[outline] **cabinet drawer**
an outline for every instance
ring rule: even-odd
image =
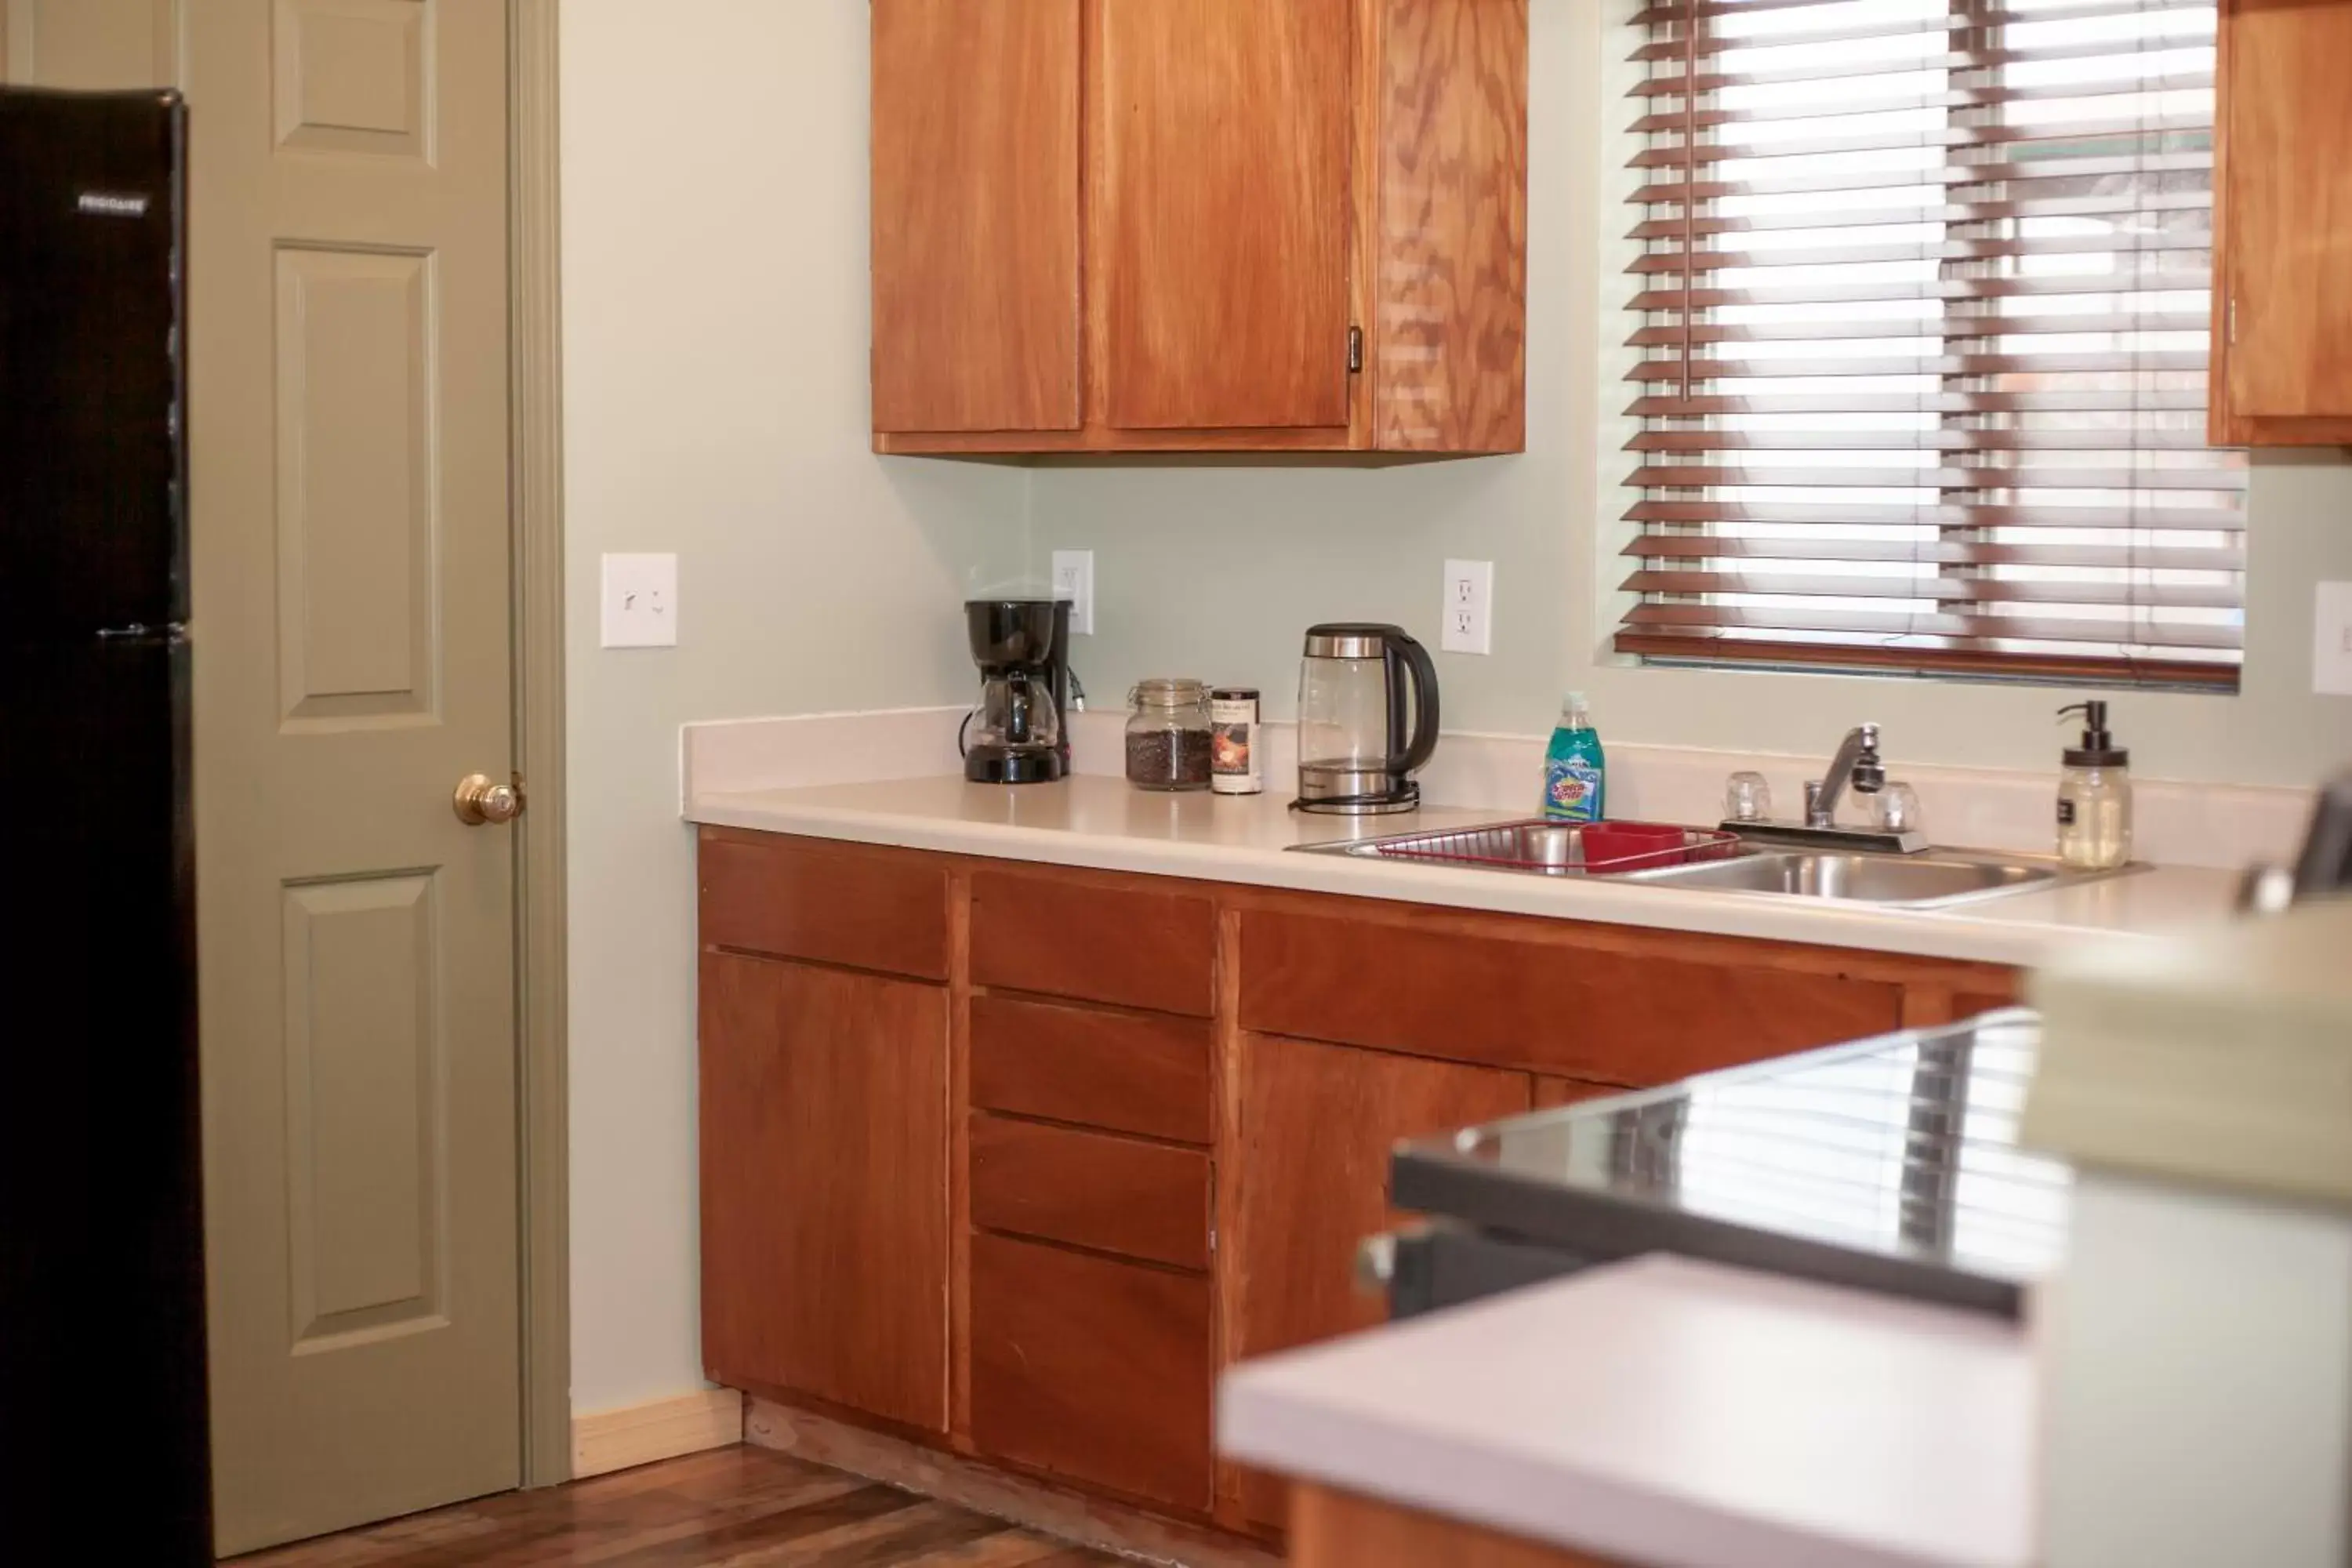
[[[701,943],[942,981],[948,973],[948,874],[944,862],[907,852],[866,848],[779,837],[772,839],[705,831],[700,848],[699,929]]]
[[[970,1145],[972,1223],[1186,1268],[1206,1269],[1209,1261],[1210,1163],[1205,1152],[1118,1136],[978,1114],[971,1118]]]
[[[1211,1453],[1210,1279],[1096,1258],[982,1233],[971,1237],[971,1434],[981,1454],[1184,1510],[1205,1512],[1210,1504]]]
[[[1112,886],[1060,876],[981,870],[972,877],[971,973],[975,984],[1206,1017],[1213,1012],[1214,914],[1211,900],[1203,893]]]
[[[996,996],[978,996],[971,1002],[971,1100],[978,1107],[1087,1124],[1167,1140],[1206,1144],[1213,1139],[1209,1070],[1212,1028],[1206,1022],[1137,1014],[1119,1014]]]
[[[1675,956],[1615,945],[1580,948],[1562,936],[1472,932],[1424,924],[1254,910],[1243,918],[1240,1019],[1247,1029],[1527,1069],[1559,1076],[1642,1085],[1895,1029],[1901,1018],[1901,987],[1821,968],[1775,967],[1774,958],[1790,951],[1759,943],[1754,959]],[[1669,934],[1663,942],[1688,943],[1696,939]]]

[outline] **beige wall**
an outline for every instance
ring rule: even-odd
[[[574,1409],[604,1409],[698,1386],[691,839],[677,817],[677,725],[699,718],[941,702],[961,699],[971,679],[954,606],[972,584],[1017,562],[1025,477],[1009,467],[880,462],[867,452],[866,257],[866,6],[845,0],[566,0],[562,18],[566,475],[570,595],[571,1068]],[[597,555],[605,551],[679,552],[681,645],[672,651],[597,648]]]
[[[1097,635],[1076,644],[1082,673],[1097,693],[1118,693],[1143,674],[1179,674],[1261,685],[1273,713],[1287,714],[1296,692],[1299,631],[1316,619],[1368,618],[1400,622],[1434,645],[1443,560],[1461,556],[1496,563],[1493,656],[1437,655],[1448,728],[1524,734],[1548,731],[1563,689],[1589,690],[1605,739],[1821,753],[1853,721],[1881,721],[1892,761],[2054,768],[2062,734],[2051,712],[2069,697],[2050,687],[1629,667],[1606,655],[1609,591],[1621,575],[1618,481],[1633,463],[1602,431],[1624,405],[1624,388],[1599,370],[1623,335],[1616,310],[1627,289],[1600,260],[1631,221],[1615,191],[1606,133],[1623,110],[1601,82],[1603,13],[1619,14],[1620,0],[1538,0],[1532,9],[1528,451],[1520,457],[1389,467],[1225,461],[1185,465],[1061,464],[1038,468],[1032,493],[1032,548],[1087,547],[1097,552]],[[2312,581],[2352,578],[2352,467],[2335,457],[2264,460],[2253,475],[2247,656],[2243,695],[2126,694],[2115,699],[2116,722],[2144,773],[2193,780],[2300,784],[2352,763],[2352,700],[2310,694]]]

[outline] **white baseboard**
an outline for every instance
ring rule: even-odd
[[[743,1435],[743,1397],[736,1390],[720,1388],[573,1416],[572,1426],[573,1479],[581,1479],[741,1442]]]

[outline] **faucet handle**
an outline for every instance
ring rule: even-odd
[[[1803,782],[1804,818],[1808,825],[1817,826],[1829,826],[1827,817],[1821,808],[1820,802],[1824,790],[1824,780],[1807,780]]]

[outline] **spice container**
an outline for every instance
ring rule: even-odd
[[[1212,789],[1220,795],[1255,795],[1264,789],[1256,747],[1260,709],[1260,693],[1255,688],[1214,688],[1209,694],[1209,710],[1212,730]]]
[[[1198,679],[1157,678],[1140,681],[1130,693],[1131,712],[1124,734],[1127,780],[1138,788],[1164,791],[1199,790],[1210,787],[1213,745],[1206,688]]]

